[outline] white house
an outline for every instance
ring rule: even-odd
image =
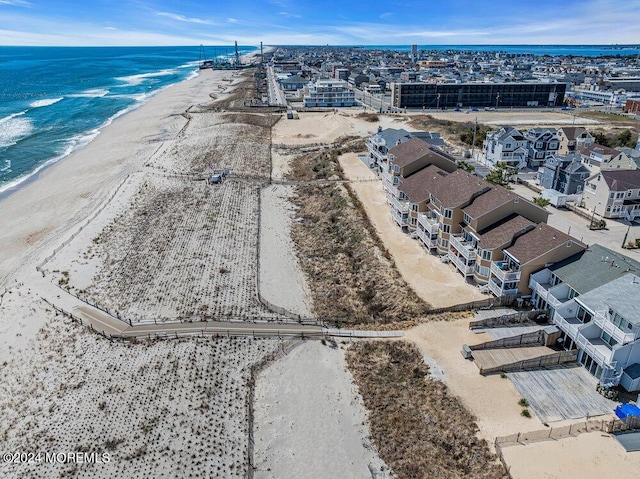
[[[519,131],[511,127],[504,127],[497,131],[488,132],[486,138],[483,143],[483,148],[482,153],[487,162],[493,165],[500,163],[504,163],[511,167],[522,168],[527,165],[527,140]]]

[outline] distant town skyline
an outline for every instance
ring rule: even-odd
[[[160,45],[229,44],[236,40],[243,45],[258,45],[261,41],[266,45],[331,45],[546,44],[640,44],[640,0],[537,0],[533,2],[506,0],[450,0],[441,2],[378,0],[347,2],[328,0],[319,3],[306,0],[239,0],[213,3],[202,0],[184,0],[180,2],[163,0],[93,0],[85,2],[71,2],[67,0],[0,0],[0,45]]]

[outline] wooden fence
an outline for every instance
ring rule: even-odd
[[[577,350],[570,351],[561,351],[551,354],[525,360],[518,361],[511,363],[489,368],[480,368],[480,374],[485,375],[494,374],[503,372],[518,371],[555,366],[571,362],[575,362],[577,359]]]
[[[499,298],[495,297],[482,300],[459,304],[448,307],[430,309],[427,313],[428,315],[446,312],[471,311],[476,309],[497,307],[500,306],[510,306],[514,304],[518,296],[516,295],[506,295]]]
[[[512,337],[503,338],[493,341],[489,341],[475,345],[470,345],[469,349],[473,350],[496,349],[513,348],[530,346],[534,344],[544,344],[544,334],[542,330],[532,332]]]
[[[497,437],[494,442],[497,451],[499,448],[532,443],[550,440],[556,440],[585,433],[597,431],[608,433],[615,433],[640,429],[640,417],[634,416],[628,416],[625,420],[615,419],[588,419],[584,421],[563,426],[555,427],[550,427],[546,429],[514,434],[506,436]]]

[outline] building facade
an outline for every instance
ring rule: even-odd
[[[348,86],[348,82],[341,80],[319,80],[316,82],[306,87],[306,90],[303,99],[304,106],[309,108],[318,107],[350,107],[356,105],[355,94]]]
[[[395,82],[391,84],[392,96],[392,106],[399,108],[427,108],[484,107],[506,108],[515,107],[554,107],[563,105],[566,88],[566,83],[458,83],[444,84],[408,82],[410,83]]]

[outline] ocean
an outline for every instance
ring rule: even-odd
[[[0,46],[0,193],[16,187],[46,167],[60,160],[92,140],[102,128],[118,117],[142,104],[160,90],[197,74],[201,50],[199,46],[189,47],[10,47]],[[235,51],[233,46],[205,46],[204,51],[208,59],[234,56]],[[241,55],[254,51],[257,47],[238,47]]]

